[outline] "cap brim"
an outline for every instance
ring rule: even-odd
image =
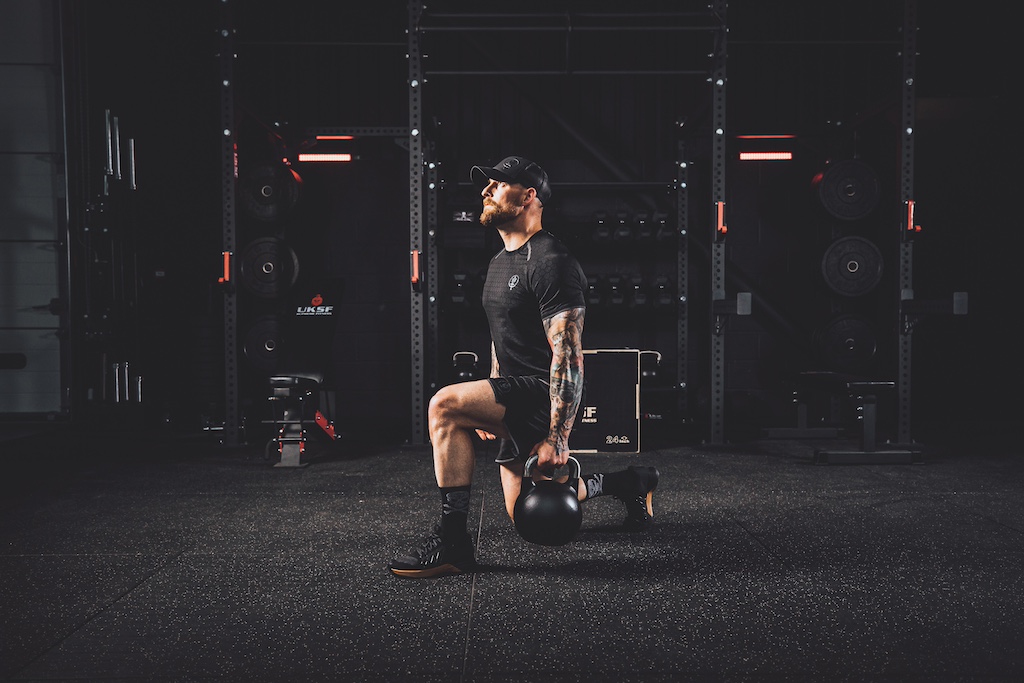
[[[471,170],[471,178],[477,185],[486,185],[492,179],[513,184],[518,182],[510,176],[499,170],[490,167],[474,166]]]

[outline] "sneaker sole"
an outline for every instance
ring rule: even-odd
[[[400,569],[392,567],[390,569],[393,574],[405,578],[432,578],[442,576],[455,575],[473,571],[470,569],[464,569],[452,564],[445,564],[425,569]]]
[[[632,532],[638,532],[647,530],[653,522],[653,494],[660,480],[660,472],[655,468],[651,467],[646,469],[653,470],[653,483],[645,498],[645,506],[647,515],[647,519],[640,519],[628,517],[624,523],[625,530]],[[634,466],[634,470],[641,468]]]
[[[646,504],[647,514],[652,518],[654,517],[652,501],[653,501],[653,494],[656,489],[660,479],[660,473],[657,468],[648,468],[653,470],[653,483],[651,488],[648,492],[646,498]]]

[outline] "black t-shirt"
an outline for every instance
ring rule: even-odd
[[[585,307],[587,280],[581,266],[557,238],[543,230],[530,237],[526,244],[514,251],[501,250],[490,262],[482,294],[482,303],[486,313],[500,373],[504,375],[534,375],[549,376],[552,354],[542,321],[566,310]]]

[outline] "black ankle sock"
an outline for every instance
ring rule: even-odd
[[[442,538],[455,538],[466,533],[470,499],[470,485],[464,486],[440,488],[442,505],[441,524]]]
[[[604,494],[604,479],[606,475],[602,473],[595,473],[591,474],[581,475],[586,496],[584,500],[588,500],[600,496]]]

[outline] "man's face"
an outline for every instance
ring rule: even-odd
[[[526,189],[518,185],[513,185],[492,179],[482,191],[483,205],[479,220],[483,226],[498,228],[515,220],[524,210],[522,202],[522,196]]]

